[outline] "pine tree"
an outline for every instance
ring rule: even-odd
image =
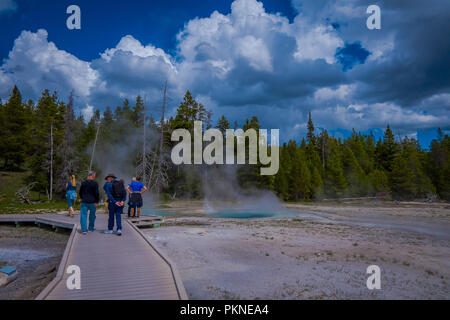
[[[133,124],[136,128],[141,128],[143,124],[143,119],[144,103],[142,98],[139,94],[136,99],[136,103],[134,107],[132,108],[131,113],[131,120]]]
[[[5,141],[7,136],[6,125],[5,126],[6,121],[5,108],[0,99],[0,141]],[[0,157],[4,162],[3,168],[7,166],[7,163],[5,155],[6,151],[6,147],[7,147],[5,143],[0,143]]]
[[[133,115],[132,108],[130,104],[128,99],[124,99],[123,105],[121,110],[122,116],[123,118],[127,120],[131,120],[132,122]]]
[[[224,115],[222,115],[222,116],[218,121],[218,125],[217,123],[216,128],[220,130],[223,133],[221,134],[225,134],[225,131],[228,129],[230,129],[230,125],[227,119],[226,119]]]
[[[311,174],[306,162],[306,157],[303,151],[295,146],[293,154],[292,167],[290,173],[290,193],[293,201],[300,201],[309,200],[311,196]]]
[[[122,119],[123,111],[122,113],[122,108],[119,106],[117,106],[114,112],[114,113],[113,117],[115,121],[121,120]]]
[[[410,165],[414,171],[415,175],[415,183],[417,187],[416,198],[424,198],[429,196],[437,192],[431,182],[430,178],[426,174],[424,168],[424,164],[426,160],[421,149],[420,145],[416,139],[410,139],[406,138],[404,142],[403,149],[403,153],[405,153],[408,159]]]
[[[423,198],[435,192],[434,189],[429,178],[426,175],[423,169],[420,159],[419,146],[417,141],[406,138],[402,141],[402,150],[394,160],[391,175],[391,188],[394,198],[401,199],[408,199]]]
[[[113,114],[110,107],[108,105],[103,113],[103,122],[106,123],[111,123],[113,120]]]
[[[311,112],[309,112],[309,116],[307,126],[307,140],[308,144],[313,145],[315,145],[316,141],[316,138],[314,134],[314,129],[315,131],[314,125],[312,121]]]
[[[357,197],[359,196],[363,196],[367,194],[367,183],[365,174],[355,156],[351,149],[347,146],[344,145],[342,152],[342,160],[344,172],[348,185],[348,195]]]
[[[247,137],[245,140],[245,165],[240,165],[237,171],[238,179],[241,185],[245,188],[255,187],[259,188],[268,187],[273,187],[272,177],[266,176],[261,176],[260,173],[261,164],[259,162],[255,165],[249,164],[249,140]],[[250,129],[254,129],[257,133],[257,142],[259,138],[258,131],[260,127],[259,120],[255,115],[250,120],[246,119],[242,130],[246,131]],[[255,151],[258,152],[258,146]],[[237,149],[235,146],[235,150]]]
[[[322,162],[318,153],[313,145],[307,144],[303,141],[300,148],[304,151],[307,165],[309,170],[311,174],[311,178],[310,193],[312,199],[317,199],[321,197],[324,191],[323,189],[324,187],[322,175],[323,170],[324,170],[322,166]]]
[[[346,140],[344,144],[348,146],[351,150],[356,158],[360,166],[366,174],[373,170],[373,163],[370,157],[367,152],[366,148],[371,148],[372,141],[370,137],[365,137],[358,133],[353,129],[351,137]],[[373,152],[373,150],[369,150],[369,152]]]
[[[7,103],[2,108],[2,130],[1,143],[2,141],[1,153],[4,160],[4,167],[10,169],[19,169],[24,162],[29,144],[28,129],[27,109],[22,102],[21,94],[16,86],[14,86],[12,93]]]
[[[392,169],[393,161],[396,156],[399,149],[398,145],[395,140],[395,138],[388,124],[386,130],[384,134],[383,141],[377,145],[377,151],[376,149],[378,163],[380,167],[384,168],[386,171],[390,172]]]
[[[315,199],[317,200],[322,198],[324,193],[324,185],[323,178],[321,172],[317,167],[313,167],[312,170],[310,168],[311,176],[311,183],[310,190],[311,194],[309,198],[310,199]]]
[[[56,154],[51,155],[51,147],[50,140],[53,140],[53,150],[56,150],[61,143],[64,133],[64,111],[65,107],[62,103],[58,103],[58,99],[56,93],[50,94],[48,90],[44,90],[38,102],[33,116],[32,131],[32,150],[33,154],[30,160],[30,166],[32,173],[29,180],[37,183],[36,188],[39,191],[45,191],[49,193],[51,170],[52,166],[55,170],[60,164],[60,155]],[[53,157],[53,162],[50,161]]]
[[[181,128],[187,129],[189,130],[193,129],[194,121],[206,121],[208,116],[207,111],[203,105],[194,100],[190,92],[187,91],[183,99],[183,101],[177,109],[177,113],[175,118],[173,120],[172,125],[172,129]]]
[[[403,156],[399,154],[394,160],[392,164],[392,170],[390,174],[390,181],[392,192],[393,197],[396,199],[406,199],[410,200],[414,199],[416,194],[417,190],[416,186],[414,182],[414,173],[412,169],[408,165],[407,159]]]
[[[368,195],[371,196],[376,196],[380,195],[384,196],[389,193],[389,183],[388,178],[386,174],[383,170],[379,169],[375,169],[369,174],[367,178],[368,180]]]
[[[70,174],[75,174],[78,168],[78,158],[76,154],[76,138],[75,118],[73,102],[73,91],[69,96],[69,100],[67,105],[62,104],[65,108],[63,117],[64,129],[62,142],[57,150],[61,158],[61,165],[56,175],[55,191],[63,194],[64,192],[66,183]]]
[[[438,131],[438,138],[433,140],[430,146],[430,151],[427,156],[428,160],[428,164],[427,169],[438,194],[441,199],[450,200],[450,139],[448,135],[444,136],[440,128]]]
[[[290,155],[285,142],[280,149],[280,165],[279,170],[275,177],[275,181],[274,183],[276,192],[278,196],[284,200],[291,200],[291,195],[289,189],[289,178],[290,174],[291,162]]]
[[[114,134],[114,128],[116,123],[115,122],[114,115],[111,110],[111,109],[108,105],[102,115],[100,126],[101,126],[101,134],[102,140],[106,141],[110,141],[112,138]]]
[[[347,181],[346,181],[338,145],[335,141],[333,144],[332,150],[328,159],[325,169],[324,190],[327,195],[333,197],[339,197],[343,196],[346,190],[347,186]]]

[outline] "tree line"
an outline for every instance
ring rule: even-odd
[[[30,170],[29,183],[34,182],[34,190],[49,195],[53,193],[63,197],[68,174],[75,173],[82,179],[89,169],[94,141],[98,132],[98,151],[114,155],[114,147],[121,143],[127,144],[128,162],[126,166],[130,175],[144,175],[148,184],[157,192],[175,198],[201,198],[209,194],[205,182],[218,167],[183,165],[175,166],[168,160],[173,143],[170,138],[172,130],[179,128],[193,130],[193,121],[202,120],[206,128],[214,127],[224,132],[233,125],[222,115],[214,125],[212,114],[187,91],[176,112],[174,117],[157,121],[146,111],[143,99],[139,95],[133,103],[126,99],[113,110],[107,106],[103,112],[96,110],[87,122],[82,114],[76,115],[74,109],[74,95],[70,94],[66,103],[54,93],[44,90],[37,102],[23,100],[19,90],[15,85],[8,101],[0,104],[0,157],[2,170]],[[417,140],[406,137],[396,139],[388,124],[382,139],[376,140],[373,134],[363,134],[355,131],[346,139],[337,138],[328,134],[327,130],[316,131],[310,113],[306,137],[299,141],[290,140],[280,146],[280,165],[278,173],[273,176],[260,176],[260,165],[236,165],[235,175],[236,183],[241,190],[270,189],[285,201],[307,201],[328,198],[383,196],[395,199],[422,199],[436,196],[450,201],[450,138],[439,129],[428,150],[421,148]],[[259,119],[255,115],[241,124],[243,130],[260,128]],[[148,134],[148,138],[140,135],[145,124]],[[145,154],[142,148],[144,140],[149,142]],[[235,122],[232,128],[237,129],[239,124]],[[93,168],[101,173],[103,168],[97,168]],[[225,174],[222,179],[231,178]]]
[[[330,136],[325,129],[316,135],[312,120],[309,114],[307,137],[298,146],[295,141],[290,141],[282,146],[280,161],[280,171],[275,178],[275,190],[286,200],[306,200],[318,198],[329,198],[383,196],[406,200],[428,198],[437,195],[443,199],[450,200],[450,138],[439,129],[437,139],[433,140],[429,150],[423,150],[417,140],[406,137],[396,140],[388,124],[383,137],[377,141],[372,134],[363,134],[353,131],[350,137],[343,139]]]

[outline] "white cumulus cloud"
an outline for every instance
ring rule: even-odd
[[[132,100],[138,95],[147,96],[147,101],[159,107],[164,83],[167,79],[171,100],[167,114],[171,115],[187,89],[218,117],[224,114],[232,120],[257,115],[266,127],[284,129],[289,138],[295,138],[303,130],[308,111],[312,111],[314,121],[321,127],[366,129],[384,127],[386,123],[411,129],[437,127],[448,128],[449,95],[444,87],[433,91],[434,82],[412,103],[403,105],[400,100],[406,94],[417,94],[409,88],[423,88],[432,80],[441,78],[430,75],[424,79],[419,72],[409,72],[421,66],[420,62],[402,65],[403,61],[417,53],[432,54],[416,46],[409,51],[399,47],[398,42],[410,39],[396,35],[405,22],[400,20],[398,28],[389,27],[388,23],[395,23],[396,19],[386,19],[382,32],[369,32],[365,26],[363,2],[359,0],[327,1],[292,1],[298,15],[291,21],[282,15],[267,12],[262,2],[254,0],[237,0],[232,3],[230,13],[225,14],[215,11],[208,16],[188,20],[176,36],[177,42],[173,55],[148,43],[142,43],[131,35],[124,36],[101,53],[97,59],[85,62],[49,41],[47,31],[42,29],[36,32],[24,31],[20,34],[0,68],[0,97],[5,101],[15,83],[26,98],[38,99],[43,89],[56,90],[63,100],[74,89],[79,109],[87,120],[96,108],[115,107],[125,98]],[[336,49],[356,40],[371,53],[364,65],[344,73],[335,58]],[[383,11],[388,17],[401,19],[410,7],[400,7],[401,15],[395,8]],[[439,52],[433,51],[430,62],[439,57]],[[14,2],[0,0],[0,8],[6,8],[5,4]],[[391,85],[390,80],[397,77],[396,87]],[[408,86],[416,78],[415,87]]]
[[[23,31],[18,38],[14,41],[14,45],[1,69],[0,78],[0,82],[10,83],[9,87],[1,87],[9,91],[11,86],[15,83],[27,96],[35,98],[40,95],[43,89],[55,90],[61,95],[67,95],[73,89],[77,95],[88,98],[98,76],[97,72],[90,67],[90,63],[81,60],[66,51],[58,49],[54,43],[48,41],[48,33],[45,29],[40,29],[35,33],[28,31]],[[4,96],[5,92],[0,92]]]

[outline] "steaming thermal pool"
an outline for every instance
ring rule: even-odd
[[[197,210],[195,216],[200,215],[209,218],[236,219],[298,219],[322,223],[343,225],[359,227],[379,228],[383,228],[412,231],[418,233],[432,235],[441,238],[450,239],[447,226],[434,226],[430,227],[427,223],[423,223],[419,221],[410,221],[399,223],[395,221],[386,221],[386,219],[373,218],[362,215],[352,218],[336,215],[317,212],[314,213],[305,211],[293,210],[279,207],[264,209],[264,205],[259,206],[258,208],[241,206],[239,207],[233,207],[219,206],[215,207],[205,204],[201,210]],[[186,210],[179,208],[175,211],[148,208],[141,211],[143,215],[150,215],[180,217],[190,216],[192,209],[186,208]]]
[[[213,210],[207,213],[212,217],[219,218],[251,219],[260,218],[292,218],[297,216],[297,212],[285,210],[281,211],[273,211],[255,210],[241,209],[227,208],[223,209]]]
[[[296,218],[310,220],[314,221],[331,222],[326,218],[313,213],[300,212],[296,210],[264,210],[254,209],[232,208],[216,208],[218,209],[207,208],[205,211],[205,216],[216,218],[245,219],[271,219]],[[142,215],[171,216],[181,215],[181,213],[179,212],[160,210],[146,209],[141,210]]]

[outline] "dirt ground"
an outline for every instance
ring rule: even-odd
[[[148,237],[172,259],[177,266],[190,299],[450,299],[450,208],[449,204],[393,203],[335,204],[313,205],[287,204],[287,208],[298,212],[298,217],[278,219],[221,219],[208,217],[200,208],[191,204],[192,218],[185,213],[182,217],[166,217],[166,221],[161,228],[145,230]],[[369,290],[366,285],[367,277],[366,270],[369,265],[378,265],[381,269],[381,290]],[[312,213],[321,219],[312,220],[303,216],[304,212]]]
[[[18,273],[17,279],[5,286],[0,288],[0,300],[26,300],[35,298],[55,276],[69,236],[67,232],[55,232],[50,229],[25,226],[17,228],[13,225],[0,225],[0,266],[5,265],[16,266]]]

